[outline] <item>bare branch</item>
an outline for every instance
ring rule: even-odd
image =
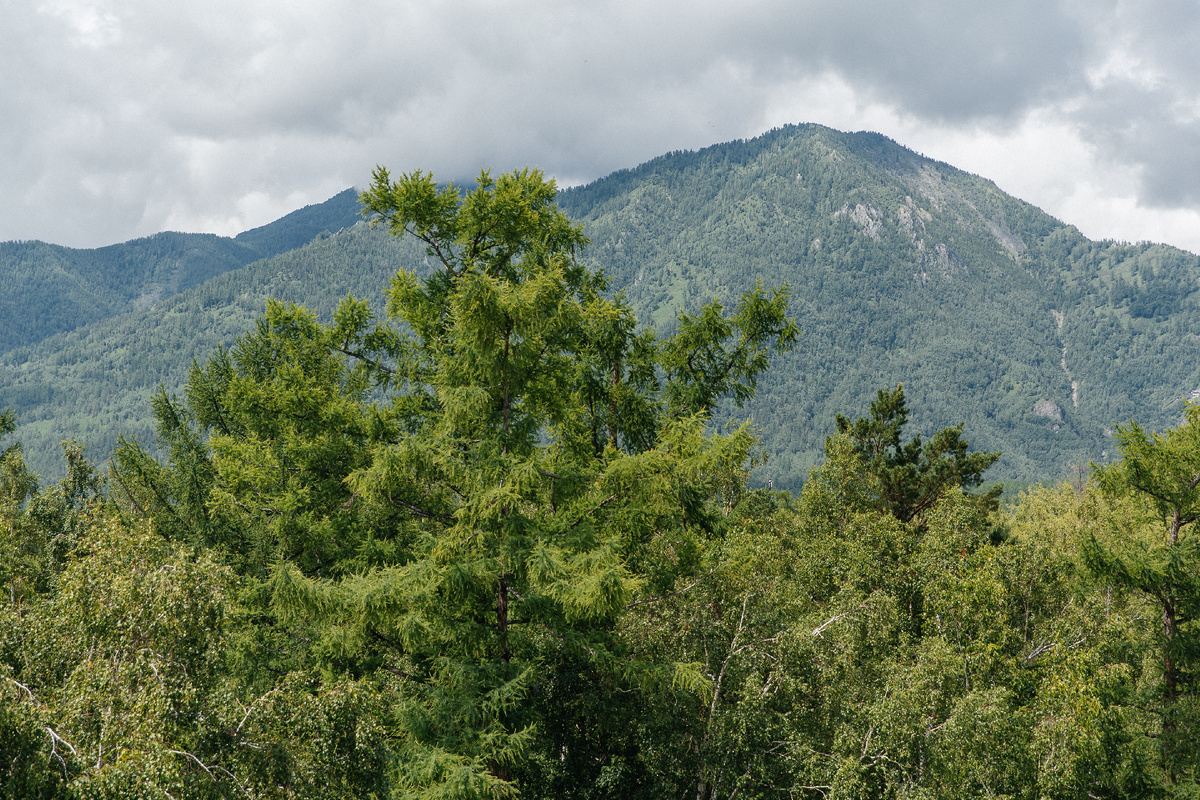
[[[386,373],[390,375],[394,375],[398,374],[398,370],[388,367],[378,360],[372,358],[360,351],[349,350],[344,346],[339,347],[332,347],[333,350],[349,357],[362,361],[370,367]]]
[[[64,778],[68,777],[68,767],[64,759],[57,751],[57,743],[61,742],[71,751],[74,756],[79,757],[76,749],[66,740],[59,735],[49,726],[45,726],[45,730],[49,733],[51,737],[52,747],[50,756],[57,759],[60,763],[63,770]]]
[[[812,635],[816,637],[820,637],[824,630],[841,619],[852,615],[863,609],[867,604],[868,600],[864,602],[854,609],[850,611],[844,612],[833,617],[812,631]]]
[[[189,752],[176,750],[166,750],[170,753],[187,757],[199,766],[208,774],[211,779],[216,780],[210,768],[203,763],[199,758]]]
[[[453,516],[431,512],[414,505],[398,499],[393,498],[392,501],[395,505],[399,506],[417,515],[425,518],[438,520],[452,525],[455,521]]]
[[[572,523],[568,528],[568,531],[576,527],[584,521],[589,516],[602,509],[617,498],[618,494],[614,493],[600,503],[593,509],[589,512],[581,516]]]
[[[234,774],[227,769],[219,765],[215,765],[211,768],[203,763],[200,759],[190,752],[169,749],[165,752],[187,757],[207,773],[211,780],[218,781],[212,770],[214,769],[226,775],[244,795],[246,791]]]
[[[26,693],[31,701],[35,701],[35,698],[32,692],[28,687],[16,680],[10,677],[6,677],[6,681],[7,680],[26,692]]]

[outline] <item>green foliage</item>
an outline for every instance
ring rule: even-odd
[[[3,631],[5,666],[24,693],[20,710],[46,722],[38,734],[45,739],[51,769],[61,774],[62,797],[135,797],[156,785],[190,796],[217,796],[221,793],[199,792],[207,781],[195,773],[188,754],[196,750],[196,725],[204,714],[203,696],[217,681],[214,647],[221,634],[219,617],[227,576],[209,560],[172,554],[166,543],[146,530],[129,530],[110,519],[93,519],[62,573],[54,594],[5,608]]]
[[[354,189],[346,189],[324,202],[304,207],[266,225],[243,232],[234,237],[234,241],[252,247],[260,257],[269,257],[299,248],[316,239],[336,233],[355,224],[359,212],[358,195]]]
[[[1148,702],[1160,719],[1160,765],[1172,782],[1186,776],[1194,780],[1200,772],[1193,745],[1200,721],[1196,714],[1196,683],[1200,661],[1200,628],[1196,627],[1200,608],[1200,539],[1190,527],[1200,516],[1200,407],[1188,404],[1184,425],[1167,432],[1148,435],[1137,423],[1117,427],[1122,451],[1122,461],[1097,470],[1098,483],[1107,496],[1131,500],[1135,507],[1114,524],[1124,534],[1119,542],[1105,542],[1095,535],[1087,539],[1085,553],[1089,567],[1100,577],[1149,598],[1162,618],[1155,637],[1161,653],[1161,676]]]
[[[753,290],[745,295],[730,319],[724,318],[720,304],[716,302],[706,307],[697,316],[680,313],[675,333],[664,346],[663,365],[668,377],[667,404],[678,413],[709,412],[721,397],[731,396],[739,407],[753,396],[759,374],[767,370],[771,341],[781,352],[790,350],[800,331],[787,316],[788,289],[786,285],[768,296],[757,281]],[[726,343],[736,329],[738,336],[733,346]]]
[[[1122,457],[1119,463],[1098,470],[1097,475],[1101,488],[1109,494],[1133,494],[1142,496],[1151,504],[1168,529],[1167,536],[1170,544],[1177,545],[1183,528],[1200,518],[1200,408],[1190,403],[1186,409],[1184,424],[1164,434],[1154,433],[1148,436],[1139,423],[1131,422],[1126,426],[1117,426],[1117,438],[1121,446]]]
[[[36,343],[59,332],[70,331],[110,317],[158,304],[164,299],[197,286],[210,279],[254,261],[303,246],[320,235],[353,225],[358,211],[355,191],[347,190],[321,204],[301,209],[265,226],[241,234],[233,239],[206,234],[164,233],[98,249],[79,250],[33,241],[0,243],[0,352]]]
[[[36,242],[10,242],[0,244],[0,353],[36,343],[48,337],[156,303],[161,298],[197,285],[217,275],[242,266],[259,257],[255,250],[213,235],[164,233],[144,239],[94,250],[77,250]]]
[[[86,441],[94,454],[106,461],[122,432],[152,439],[149,402],[154,387],[161,382],[178,389],[186,380],[187,363],[223,343],[228,344],[252,322],[267,296],[291,297],[325,313],[332,309],[321,293],[375,290],[389,272],[381,268],[372,273],[369,264],[374,254],[352,246],[339,260],[354,259],[361,275],[344,277],[352,286],[332,284],[312,274],[318,266],[302,255],[284,264],[263,260],[313,241],[329,249],[328,234],[355,225],[358,209],[356,194],[349,189],[323,204],[307,207],[233,239],[209,235],[169,233],[93,250],[74,250],[36,242],[0,243],[0,355],[0,393],[20,415],[25,453],[35,471],[52,478],[62,477],[58,443],[65,438]],[[328,268],[339,262],[333,258],[321,266]],[[46,355],[31,357],[30,347]]]
[[[108,510],[94,510],[81,516],[81,534],[50,592],[7,598],[0,612],[0,749],[6,769],[0,772],[0,796],[73,798],[182,797],[367,797],[384,795],[385,753],[378,692],[371,686],[345,679],[326,682],[292,674],[258,695],[230,680],[231,606],[239,579],[207,553],[169,542],[148,523],[127,524]]]
[[[1188,345],[1196,328],[1200,258],[1162,245],[1088,241],[1078,231],[1003,193],[992,182],[920,156],[875,133],[843,134],[815,124],[780,128],[753,139],[671,154],[560,194],[559,206],[585,223],[593,260],[603,268],[640,318],[669,333],[678,312],[715,292],[735,296],[762,282],[794,287],[793,312],[804,322],[805,336],[764,375],[744,412],[725,408],[720,414],[749,415],[762,432],[768,461],[755,471],[756,483],[797,490],[820,457],[836,413],[867,405],[879,386],[904,383],[911,404],[910,426],[925,437],[967,419],[973,428],[972,443],[982,450],[1004,452],[990,472],[1002,481],[1058,481],[1071,463],[1104,460],[1113,423],[1135,416],[1156,429],[1176,424],[1186,395],[1200,384],[1200,371]]]
[[[844,134],[812,125],[784,127],[754,139],[668,155],[556,196],[559,208],[584,223],[591,263],[601,268],[631,314],[669,339],[684,312],[699,322],[711,297],[738,298],[757,285],[791,286],[793,314],[804,320],[805,335],[758,378],[741,411],[730,401],[714,408],[716,424],[747,416],[762,433],[767,461],[754,469],[752,483],[797,491],[821,455],[837,413],[868,405],[880,385],[906,385],[911,427],[926,438],[965,419],[972,423],[972,443],[982,451],[1004,453],[988,473],[1010,484],[1059,480],[1071,464],[1109,458],[1113,424],[1135,416],[1154,430],[1177,424],[1185,398],[1200,385],[1200,369],[1189,348],[1198,328],[1200,258],[1165,246],[1086,240],[1078,231],[1007,195],[988,181],[919,156],[876,134]],[[176,296],[171,258],[155,261],[154,285],[131,282],[121,315],[64,308],[63,333],[50,340],[25,310],[48,315],[50,298],[71,295],[97,304],[109,296],[101,288],[48,290],[44,298],[23,300],[8,319],[37,337],[13,351],[0,346],[0,396],[19,413],[27,461],[42,476],[59,478],[58,442],[68,438],[84,441],[102,463],[114,449],[120,433],[151,442],[151,398],[158,383],[179,394],[187,380],[187,365],[252,327],[267,297],[303,304],[328,323],[337,301],[350,292],[380,309],[380,290],[398,265],[424,278],[438,259],[424,255],[419,240],[398,243],[385,232],[345,227],[353,215],[344,194],[221,246],[249,248],[251,235],[315,234],[319,237],[291,255],[230,270]],[[597,419],[597,438],[607,438],[614,409],[630,398],[627,392]],[[151,260],[149,244],[132,249]],[[61,275],[39,265],[36,276]]]
[[[114,500],[131,519],[152,518],[161,536],[220,554],[240,578],[228,649],[234,677],[252,693],[271,693],[278,673],[370,682],[389,711],[377,720],[389,741],[389,784],[398,796],[511,796],[523,785],[564,785],[545,765],[556,709],[544,704],[540,687],[581,667],[628,691],[669,682],[681,691],[706,691],[710,680],[688,659],[666,662],[631,657],[616,624],[638,597],[669,593],[679,575],[691,573],[714,534],[719,511],[738,502],[753,439],[744,428],[719,436],[705,430],[708,409],[724,391],[748,393],[773,341],[790,342],[795,326],[785,315],[786,293],[757,290],[745,296],[731,320],[711,304],[709,330],[688,333],[696,346],[721,357],[699,372],[666,367],[664,397],[704,396],[702,406],[686,409],[660,397],[658,365],[681,352],[677,339],[661,348],[637,327],[627,305],[604,296],[605,281],[578,263],[583,234],[554,204],[555,188],[534,171],[482,177],[469,194],[415,172],[395,182],[381,169],[363,201],[387,227],[415,234],[438,265],[425,279],[401,270],[387,292],[389,318],[376,323],[364,302],[347,296],[327,324],[300,307],[271,302],[257,328],[191,371],[183,402],[160,391],[154,402],[165,466],[131,440],[120,445],[113,468]]]
[[[601,205],[589,228],[622,294],[579,261],[585,233],[563,213],[585,190],[562,194],[533,170],[482,179],[470,191],[380,171],[364,198],[381,225],[418,241],[406,246],[358,226],[163,302],[184,349],[109,353],[97,331],[64,337],[61,362],[23,367],[8,385],[30,389],[52,365],[80,387],[112,357],[175,376],[155,393],[132,377],[160,444],[121,441],[105,481],[68,441],[62,482],[42,484],[16,443],[0,446],[0,797],[449,797],[660,798],[1194,797],[1196,574],[1196,408],[1162,435],[1120,425],[1121,459],[1055,488],[1030,488],[1000,512],[993,493],[965,494],[1001,458],[968,451],[961,426],[939,427],[975,388],[993,399],[960,416],[993,447],[996,419],[1019,412],[1055,460],[1083,440],[1085,406],[1105,391],[1083,378],[1079,409],[1043,379],[1087,363],[1070,310],[1048,330],[985,328],[999,350],[972,367],[948,341],[963,333],[975,289],[1038,320],[1037,291],[1095,307],[1096,327],[1135,361],[1192,299],[1176,252],[1086,241],[981,181],[920,160],[883,139],[806,129],[668,159],[588,188]],[[748,426],[724,426],[738,400],[764,425],[762,394],[772,415],[825,440],[823,459],[797,496],[745,486],[756,441]],[[893,347],[905,387],[878,393],[866,419],[837,416],[834,435],[781,401],[800,395],[815,409],[808,376],[841,375],[824,401],[845,412],[887,374],[863,353]],[[805,338],[786,316],[787,290],[762,290],[757,267],[786,255],[804,268]],[[655,300],[661,276],[624,274],[630,252],[646,257],[657,226],[676,227],[667,266],[692,281]],[[753,254],[737,284],[720,249],[700,249],[682,202],[705,196],[714,235]],[[797,248],[784,247],[771,221],[802,196],[821,224],[788,217]],[[763,359],[790,346],[807,382],[780,384]],[[713,303],[689,260],[712,262],[711,278],[741,303]],[[0,436],[52,433],[44,417],[18,429],[6,411]],[[1064,434],[1028,409],[1056,396]],[[1163,342],[1155,346],[1173,380],[1185,372]],[[898,297],[935,322],[894,313]],[[649,302],[659,331],[636,323]],[[121,321],[133,333],[158,316]],[[912,324],[873,339],[900,316]],[[869,177],[883,164],[900,183]]]
[[[921,526],[902,521],[873,503],[866,465],[848,437],[832,437],[827,463],[813,474],[796,504],[753,493],[733,515],[723,545],[711,552],[718,566],[705,580],[658,604],[640,608],[627,618],[629,639],[661,659],[697,657],[720,692],[661,692],[638,729],[646,759],[663,775],[658,784],[663,794],[726,797],[735,789],[754,797],[786,792],[825,797],[1011,797],[1152,796],[1193,790],[1188,779],[1172,785],[1154,766],[1157,743],[1136,688],[1155,672],[1143,661],[1150,645],[1145,604],[1138,595],[1093,581],[1082,561],[1087,537],[1104,528],[1112,509],[1092,488],[1040,490],[1021,496],[1003,543],[993,544],[993,522],[970,496],[949,492],[931,506]],[[655,726],[650,719],[670,719],[669,731]]]
[[[77,505],[77,537],[46,588],[10,596],[0,612],[0,741],[8,765],[0,780],[8,797],[232,796],[506,796],[586,798],[686,796],[961,797],[1188,797],[1196,790],[1187,742],[1193,722],[1189,656],[1162,637],[1165,591],[1155,554],[1170,544],[1171,504],[1163,512],[1139,486],[1166,486],[1173,469],[1186,476],[1189,428],[1154,437],[1127,429],[1129,459],[1100,471],[1104,493],[1084,481],[1023,493],[995,538],[995,516],[962,492],[946,492],[916,521],[903,521],[875,502],[877,480],[853,437],[838,434],[800,496],[739,489],[748,439],[706,435],[694,417],[675,419],[660,405],[655,444],[644,450],[558,448],[553,437],[530,443],[505,435],[500,393],[450,416],[436,380],[382,396],[368,378],[397,387],[401,375],[436,375],[462,351],[421,359],[347,301],[331,326],[292,306],[273,304],[255,333],[193,372],[187,403],[160,401],[159,416],[173,461],[155,473],[175,521],[160,508],[152,523],[118,490],[116,506]],[[190,458],[210,468],[205,502],[186,507]],[[1164,689],[1164,653],[1175,653],[1180,677],[1172,704]],[[1191,637],[1190,601],[1180,593],[1177,644]],[[516,403],[509,426],[538,406]],[[391,350],[362,348],[372,333]],[[466,375],[489,386],[487,370]]]
[[[231,347],[239,335],[254,327],[268,298],[301,304],[328,322],[341,299],[350,292],[381,308],[384,302],[382,288],[400,263],[422,268],[420,249],[373,235],[363,224],[293,252],[250,264],[146,308],[54,337],[32,348],[20,348],[0,356],[0,394],[19,414],[21,438],[28,463],[37,472],[52,479],[63,476],[59,442],[67,438],[87,442],[90,452],[103,463],[116,448],[121,435],[141,441],[156,457],[153,399],[161,383],[169,393],[183,393],[193,359],[204,359],[219,346]]]
[[[18,442],[9,445],[0,451],[0,502],[4,503],[11,513],[23,505],[26,499],[37,492],[37,476],[31,473],[24,462],[22,445]],[[15,432],[16,427],[16,416],[10,409],[0,413],[0,438]]]
[[[64,441],[62,445],[67,466],[67,477],[55,485],[39,492],[38,480],[25,463],[20,443],[10,445],[0,459],[0,581],[7,583],[10,599],[24,598],[27,594],[48,592],[60,574],[84,527],[83,516],[101,494],[101,481],[93,466],[84,456],[84,447],[75,441]],[[4,425],[4,419],[0,417],[0,430]]]
[[[902,384],[893,391],[879,390],[870,407],[870,417],[860,418],[852,423],[839,413],[836,417],[838,434],[849,438],[870,476],[876,505],[903,522],[919,520],[947,492],[957,488],[964,490],[981,485],[983,473],[999,459],[1000,453],[967,453],[968,442],[961,438],[963,423],[937,432],[924,444],[919,435],[902,444],[902,432],[909,416]],[[974,497],[984,511],[996,510],[1002,486],[996,486],[985,493]]]

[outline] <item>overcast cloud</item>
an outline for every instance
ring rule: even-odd
[[[81,247],[107,244],[166,229],[234,234],[368,180],[373,166],[431,170],[440,178],[472,176],[481,167],[539,166],[566,184],[588,181],[666,152],[756,135],[776,125],[813,121],[846,130],[875,129],[920,152],[985,176],[1096,238],[1164,241],[1200,252],[1200,7],[1193,0],[1132,2],[1019,0],[974,4],[953,0],[771,0],[734,2],[595,2],[219,0],[180,5],[154,0],[0,0],[0,240],[34,238]]]

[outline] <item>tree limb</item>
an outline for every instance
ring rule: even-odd
[[[831,625],[844,618],[852,615],[856,613],[866,606],[868,601],[865,601],[854,609],[837,615],[831,618],[824,623],[813,630],[812,635],[816,637],[821,637],[822,632]]]

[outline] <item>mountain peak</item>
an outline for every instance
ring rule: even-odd
[[[844,133],[815,124],[778,127],[760,137],[665,155],[559,194],[559,206],[583,223],[591,244],[584,256],[606,273],[644,323],[669,332],[680,311],[694,311],[714,297],[730,302],[756,282],[791,286],[793,314],[805,332],[794,350],[775,363],[744,410],[722,409],[714,424],[747,415],[761,431],[769,460],[756,477],[779,488],[797,487],[820,457],[835,414],[862,415],[878,389],[904,383],[913,430],[924,434],[965,422],[964,436],[979,449],[1004,453],[989,475],[1021,481],[1057,479],[1074,463],[1105,460],[1115,424],[1135,418],[1155,430],[1173,426],[1200,383],[1200,258],[1168,246],[1089,241],[1076,229],[1001,191],[993,182],[918,154],[875,132]],[[0,247],[0,263],[21,263],[8,316],[24,333],[95,324],[71,334],[0,355],[0,396],[39,432],[19,434],[31,452],[40,447],[53,455],[59,439],[109,437],[132,420],[149,420],[144,398],[159,381],[178,386],[192,357],[235,336],[271,295],[302,303],[324,314],[348,291],[375,299],[396,267],[427,270],[421,246],[360,225],[353,189],[231,239],[175,234],[92,252],[47,246]],[[201,254],[221,273],[199,284]]]

